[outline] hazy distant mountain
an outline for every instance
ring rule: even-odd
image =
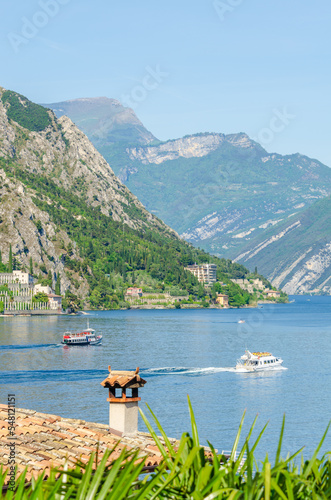
[[[68,116],[89,138],[95,146],[102,148],[120,142],[145,145],[155,140],[155,137],[145,128],[132,109],[123,106],[119,101],[105,97],[98,97],[94,98],[84,98],[76,99],[50,104],[42,104],[46,107],[52,109],[58,118],[64,115]]]

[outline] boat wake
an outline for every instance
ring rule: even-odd
[[[197,376],[201,376],[214,374],[223,372],[253,374],[251,373],[259,374],[268,372],[268,373],[276,371],[286,370],[288,369],[284,367],[280,366],[269,370],[265,370],[257,372],[249,372],[244,369],[237,369],[234,367],[208,367],[204,368],[174,367],[165,367],[155,368],[141,369],[141,375],[144,377],[162,376],[169,375]]]
[[[26,385],[37,384],[43,384],[45,381],[57,383],[61,382],[66,383],[66,382],[89,381],[102,378],[105,374],[105,370],[32,370],[28,371],[16,370],[18,371],[4,372],[0,371],[1,383]]]
[[[195,376],[208,375],[223,372],[234,372],[236,368],[228,367],[229,368],[223,367],[216,367],[196,368],[190,367],[192,368],[186,367],[163,367],[159,368],[155,368],[143,369],[141,370],[142,376],[149,377],[153,376],[172,375],[182,375]]]
[[[60,344],[19,344],[15,345],[0,345],[0,352],[2,351],[15,350],[38,349],[43,349],[60,347],[62,345]]]

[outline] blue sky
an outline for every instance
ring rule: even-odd
[[[132,104],[138,116],[149,130],[160,139],[164,140],[194,133],[208,131],[228,133],[245,132],[260,142],[270,152],[306,154],[331,166],[331,152],[329,141],[331,108],[330,97],[331,3],[326,0],[223,0],[183,0],[160,2],[149,0],[35,0],[3,0],[0,23],[1,37],[1,70],[0,86],[20,92],[36,102],[54,102],[80,97],[108,96]]]

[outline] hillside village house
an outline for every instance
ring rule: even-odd
[[[22,313],[32,309],[35,312],[41,309],[44,313],[50,311],[58,313],[62,313],[62,296],[56,295],[50,286],[46,286],[39,284],[34,285],[34,278],[29,274],[15,269],[12,273],[0,273],[0,285],[8,285],[8,292],[2,292],[5,312],[9,312],[9,314],[21,312]],[[37,303],[32,301],[34,295],[39,293],[43,293],[47,295],[48,301],[44,303]]]
[[[229,307],[229,302],[228,295],[224,294],[218,294],[216,299],[216,303],[217,303],[224,307]]]
[[[29,273],[23,272],[19,270],[15,270],[11,273],[0,273],[0,285],[5,284],[14,284],[19,283],[25,285],[30,285],[32,286],[34,282],[34,278]]]
[[[276,298],[280,298],[280,292],[275,290],[268,290],[270,289],[266,290],[265,292],[267,295],[267,297]]]
[[[216,282],[216,276],[217,266],[214,264],[199,264],[201,265],[193,264],[195,265],[190,265],[184,268],[184,269],[190,271],[196,278],[197,276],[198,281],[205,284],[211,284]]]
[[[137,298],[141,297],[143,292],[142,293],[142,288],[133,287],[129,287],[131,288],[128,288],[125,295],[129,297],[127,298]]]

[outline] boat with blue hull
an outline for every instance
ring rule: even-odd
[[[102,341],[102,335],[96,335],[95,329],[90,328],[88,324],[87,327],[83,332],[73,333],[69,331],[65,332],[63,336],[61,343],[68,346],[91,345],[100,345]]]

